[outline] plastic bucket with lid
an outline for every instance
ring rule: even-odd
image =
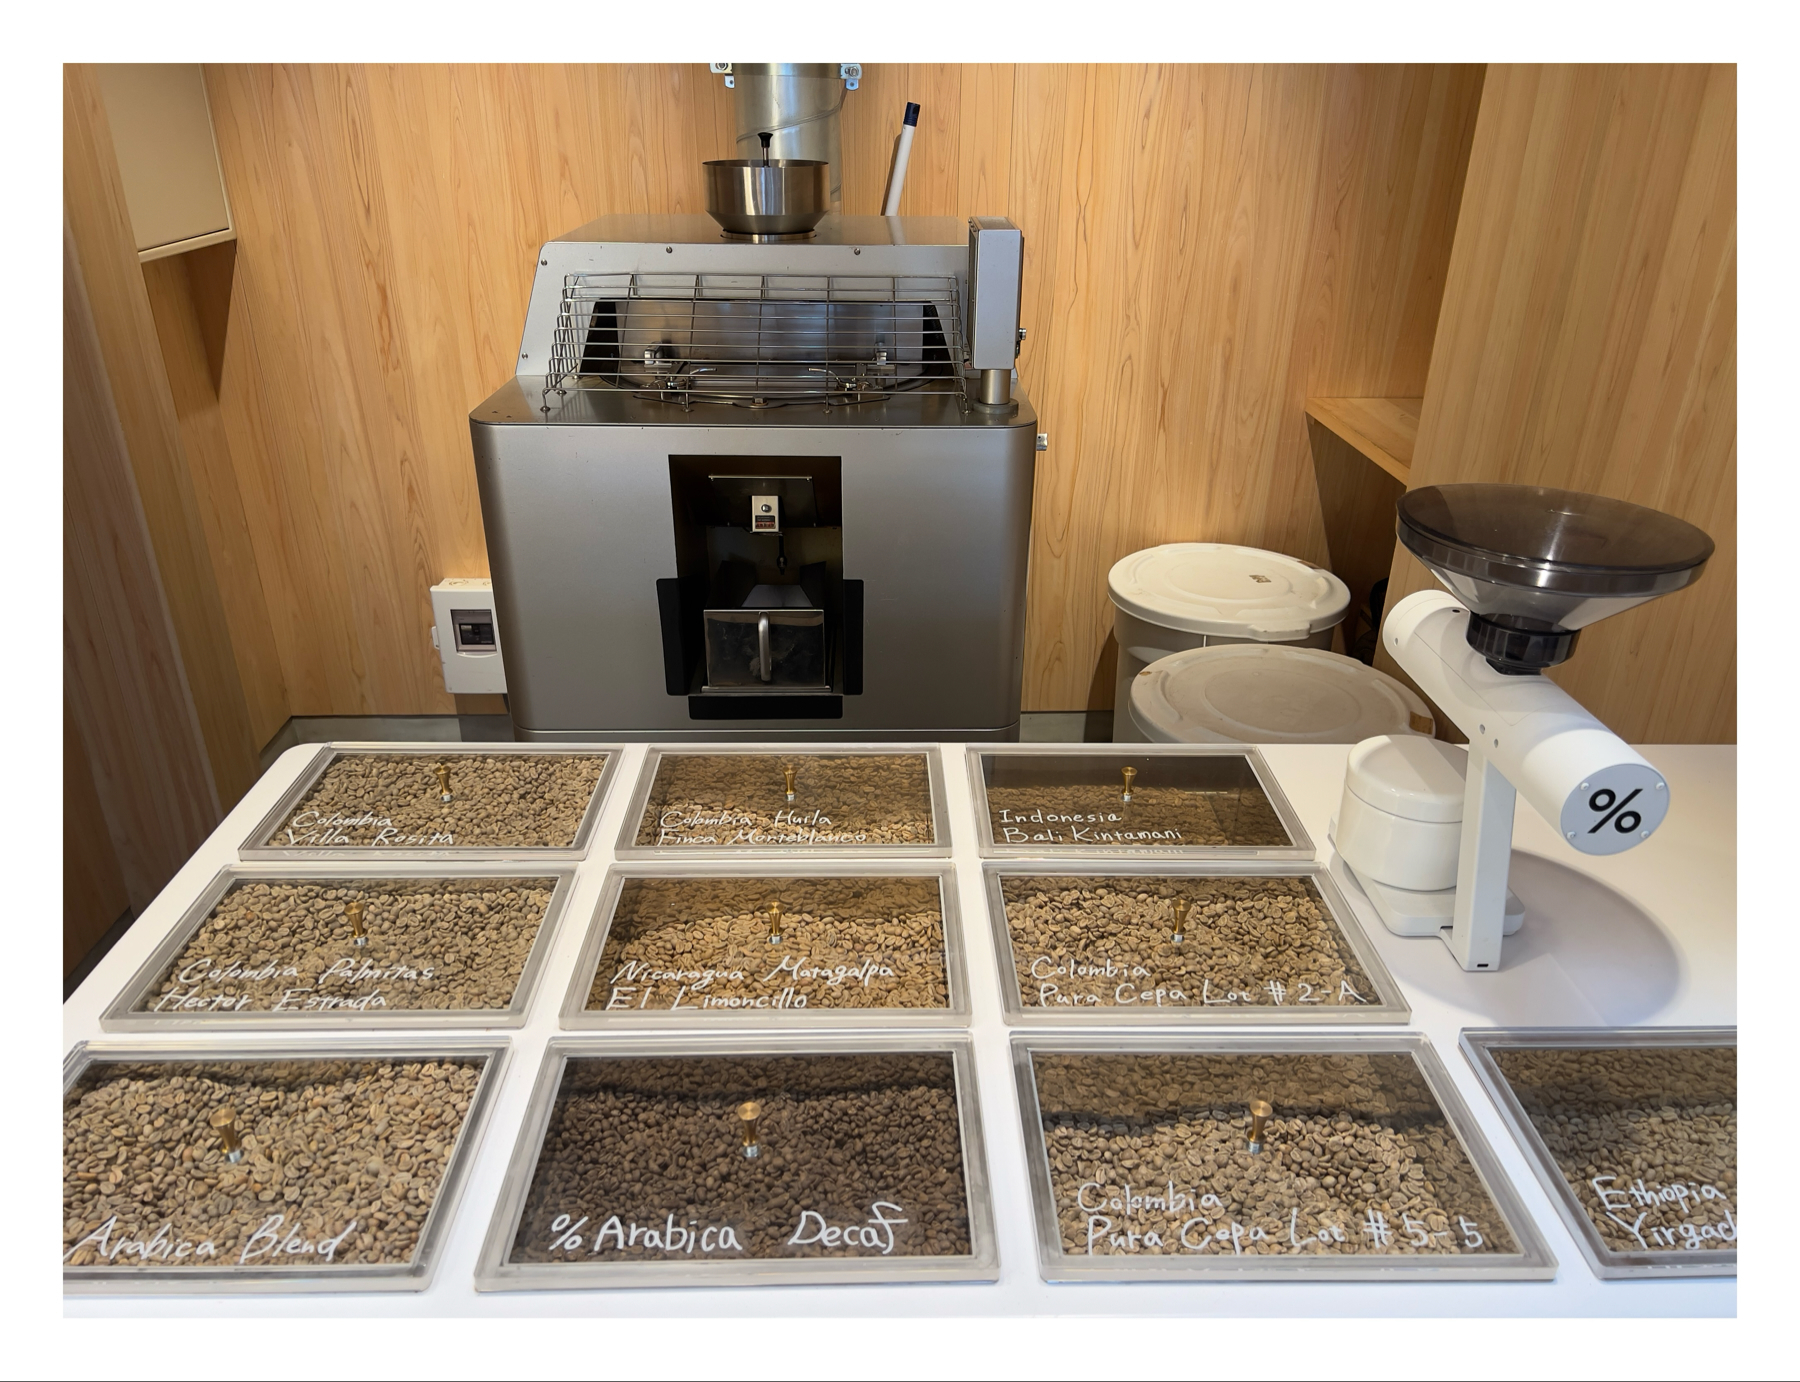
[[[1332,573],[1285,555],[1251,547],[1214,543],[1174,543],[1138,551],[1113,564],[1108,579],[1118,650],[1113,738],[1118,742],[1144,742],[1146,737],[1133,720],[1130,708],[1133,684],[1146,666],[1172,653],[1221,644],[1278,644],[1302,648],[1330,649],[1333,629],[1345,618],[1351,600],[1347,586]]]
[[[1130,696],[1131,713],[1142,737],[1156,743],[1356,743],[1380,735],[1432,734],[1435,726],[1425,702],[1401,682],[1354,659],[1323,650],[1275,645],[1242,644],[1192,649],[1160,659],[1135,677]]]

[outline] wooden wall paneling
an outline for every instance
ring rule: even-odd
[[[75,713],[65,695],[63,722],[63,974],[68,975],[130,907],[121,869],[94,780],[89,755],[80,734]]]
[[[844,211],[848,214],[880,214],[895,143],[907,101],[917,101],[921,108],[899,215],[972,215],[959,210],[964,144],[968,140],[972,166],[980,160],[984,132],[964,124],[962,114],[967,67],[941,64],[869,64],[858,90],[847,94],[840,120],[845,166],[843,183]]]
[[[1358,634],[1357,614],[1368,607],[1372,585],[1388,576],[1395,542],[1395,505],[1404,492],[1404,484],[1374,464],[1328,428],[1309,419],[1309,440],[1331,570],[1346,582],[1350,593],[1349,613],[1344,624],[1345,651],[1351,651]]]
[[[64,206],[110,388],[161,573],[216,788],[215,801],[235,802],[258,776],[258,741],[233,649],[233,634],[208,538],[202,500],[187,455],[136,249],[99,87],[91,66],[72,64],[64,67]],[[102,744],[90,733],[88,745],[98,755]]]
[[[1310,421],[1319,423],[1403,486],[1410,481],[1412,457],[1416,446],[1421,397],[1399,398],[1309,398],[1305,410]]]
[[[1327,550],[1301,408],[1307,393],[1379,393],[1423,368],[1419,324],[1434,314],[1479,68],[1036,67],[874,64],[844,105],[845,208],[877,212],[902,105],[912,98],[924,109],[902,209],[916,215],[1010,214],[1026,235],[1023,380],[1052,440],[1040,463],[1027,641],[1027,708],[1105,704],[1106,568],[1134,547],[1185,537],[1249,541],[1323,560]],[[221,159],[243,237],[221,407],[294,713],[445,712],[423,589],[441,575],[486,572],[465,414],[511,372],[537,244],[605,212],[700,210],[699,162],[731,153],[731,94],[699,64],[661,67],[207,68]]]
[[[1082,214],[1079,150],[1090,119],[1091,90],[1088,69],[1080,66],[1021,66],[1016,82],[1010,215],[1024,230],[1023,320],[1029,331],[1019,361],[1020,381],[1035,407],[1049,446],[1037,461],[1028,585],[1024,691],[1025,708],[1086,706],[1092,637],[1061,595],[1061,583],[1076,560],[1074,547],[1088,517],[1078,513],[1076,488],[1089,413],[1069,400],[1079,384],[1083,355],[1071,346],[1091,333],[1094,291],[1085,250],[1089,226]]]
[[[957,213],[971,216],[1005,214],[992,209],[1008,206],[1011,192],[1012,128],[1016,90],[1016,67],[1006,64],[972,64],[962,67],[956,201]]]
[[[228,186],[245,197],[248,244],[259,270],[246,276],[247,347],[265,368],[225,398],[229,430],[252,445],[258,511],[284,533],[266,552],[280,596],[270,598],[296,714],[450,711],[429,641],[428,585],[448,574],[482,576],[487,570],[465,415],[512,370],[538,244],[606,211],[702,210],[700,161],[729,153],[729,95],[696,64],[686,68],[399,67],[208,69]],[[338,583],[324,588],[306,572],[337,573]]]
[[[323,222],[335,289],[332,314],[320,324],[337,333],[354,409],[346,420],[343,448],[328,452],[334,490],[344,497],[341,563],[351,579],[357,643],[370,701],[377,706],[447,700],[428,650],[418,647],[421,619],[429,626],[429,586],[437,580],[424,498],[432,483],[418,421],[421,406],[434,402],[417,393],[410,338],[396,316],[407,272],[397,255],[369,102],[369,69],[359,66],[313,68],[313,123],[323,143],[319,163],[336,174],[323,194],[352,213]]]
[[[1048,328],[1026,345],[1021,374],[1052,440],[1039,468],[1027,654],[1027,708],[1104,707],[1112,690],[1103,652],[1112,620],[1104,574],[1121,555],[1162,541],[1239,541],[1326,561],[1325,533],[1302,407],[1308,392],[1421,391],[1480,88],[1481,68],[1176,68],[1020,69],[1015,79],[1013,214],[1027,232],[1027,310]]]
[[[1367,607],[1371,586],[1388,574],[1394,548],[1394,505],[1404,486],[1303,415],[1307,398],[1416,399],[1423,393],[1483,82],[1481,66],[1433,65],[1383,69],[1332,67],[1327,78],[1327,113],[1304,290],[1287,388],[1302,393],[1302,410],[1284,414],[1284,428],[1300,430],[1312,463],[1284,504],[1293,525],[1284,536],[1285,549],[1306,556],[1315,544],[1303,524],[1316,513],[1330,567],[1350,588],[1352,604],[1343,630],[1348,646],[1357,636],[1357,613]],[[1357,408],[1357,412],[1412,413],[1387,419],[1374,435],[1395,443],[1416,431],[1417,407],[1406,401]],[[1405,464],[1411,461],[1411,437],[1406,438]],[[1307,504],[1309,483],[1318,498]]]
[[[898,126],[905,101],[919,98],[909,93],[908,74],[911,69],[903,64],[867,64],[858,91],[847,94],[840,118],[840,134],[844,163],[841,182],[844,213],[865,215],[880,214]],[[921,128],[915,135],[915,145],[926,136],[925,111],[921,108]]]
[[[229,295],[236,244],[228,243],[147,262],[143,273],[186,455],[194,472],[194,488],[231,635],[230,647],[244,696],[251,742],[260,746],[270,741],[289,717],[286,689],[255,553],[255,540],[247,522],[218,402],[218,381],[222,377],[226,331],[207,326],[208,311],[221,318],[229,308],[207,300],[217,294]]]
[[[485,248],[474,244],[466,197],[471,191],[461,113],[464,105],[450,71],[436,67],[382,68],[372,71],[367,85],[373,148],[379,161],[387,220],[403,270],[393,284],[396,333],[406,344],[412,388],[419,401],[414,417],[421,460],[421,494],[432,582],[451,576],[479,577],[488,574],[473,467],[446,463],[468,451],[466,417],[440,402],[471,395],[482,378],[503,377],[518,346],[505,332],[511,318],[501,315],[485,333],[476,325],[486,304],[473,299],[466,266]],[[561,158],[545,161],[539,154],[558,145],[529,120],[524,129],[532,157],[519,157],[507,176],[533,176],[542,194],[561,202],[572,188],[580,146],[570,143]],[[405,132],[423,126],[455,131],[455,136],[418,147]],[[525,265],[508,265],[500,280],[515,285],[534,266],[527,249]],[[505,70],[472,69],[469,80],[502,80]],[[415,628],[415,642],[422,638],[429,654],[429,634]],[[517,193],[509,184],[503,189],[510,207]]]
[[[70,223],[64,219],[64,512],[64,708],[85,746],[96,792],[130,905],[138,912],[145,908],[223,816],[160,572],[161,554],[154,550],[112,382]]]
[[[352,660],[345,607],[349,582],[321,534],[311,457],[320,428],[315,413],[331,405],[334,384],[314,376],[315,363],[303,346],[306,319],[330,287],[322,271],[310,282],[297,265],[327,208],[309,202],[294,216],[281,187],[292,164],[306,159],[277,123],[276,112],[294,76],[279,69],[206,68],[223,173],[240,232],[233,311],[219,398],[247,520],[257,535],[256,554],[292,714],[354,713],[368,709],[350,669]]]
[[[266,330],[279,353],[261,376],[243,382],[268,397],[281,451],[272,460],[273,510],[291,531],[292,567],[285,573],[288,600],[270,602],[277,629],[299,644],[298,655],[284,647],[284,668],[297,662],[308,671],[305,680],[288,675],[294,713],[323,714],[318,689],[329,689],[323,704],[349,704],[367,713],[383,705],[382,686],[371,686],[363,633],[370,600],[368,563],[374,554],[386,555],[370,471],[376,463],[363,417],[361,388],[338,309],[343,295],[360,291],[368,281],[366,269],[341,280],[330,239],[352,207],[333,130],[326,128],[315,88],[333,82],[333,68],[284,68],[273,71],[266,95],[271,184],[281,199],[254,252],[240,231],[241,254],[268,262],[284,281],[265,283],[248,305],[259,336]],[[403,646],[378,651],[376,676],[406,661]],[[345,530],[360,526],[380,547],[356,546]],[[389,670],[385,679],[397,686],[404,673]],[[386,589],[396,588],[383,571],[376,579]]]
[[[1696,586],[1585,630],[1575,659],[1550,675],[1632,742],[1732,741],[1735,737],[1735,70],[1728,66],[1495,66],[1488,75],[1422,414],[1412,484],[1488,481],[1550,484],[1643,502],[1697,523],[1713,536],[1719,552]],[[1400,550],[1391,568],[1390,603],[1432,583],[1422,567]]]

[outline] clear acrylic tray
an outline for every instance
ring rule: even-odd
[[[1013,1049],[1042,1275],[1046,1281],[1549,1279],[1556,1263],[1423,1036],[1371,1035],[1189,1038],[1014,1036]]]
[[[780,861],[753,872],[683,869],[675,865],[615,865],[593,916],[561,1013],[564,1028],[841,1027],[940,1025],[966,1023],[968,1003],[963,940],[957,914],[954,875],[948,866],[837,865],[820,868]]]
[[[965,1037],[746,1038],[736,1040],[566,1037],[550,1041],[477,1269],[479,1290],[821,1284],[890,1281],[993,1281],[997,1258],[970,1045]]]
[[[1055,864],[989,863],[984,872],[1006,1021],[1011,1024],[1183,1024],[1405,1023],[1411,1015],[1408,1003],[1325,869],[1312,863],[1196,864],[1058,860]]]
[[[1595,1274],[1603,1278],[1737,1275],[1736,1028],[1575,1028],[1571,1029],[1464,1029],[1460,1045],[1498,1107]]]
[[[1126,855],[1201,858],[1312,859],[1313,845],[1258,751],[1248,748],[1177,745],[972,747],[968,760],[982,855],[989,857],[1045,857]]]
[[[63,1111],[64,1291],[70,1293],[194,1293],[422,1290],[429,1285],[507,1058],[505,1042],[462,1039],[369,1041],[330,1038],[232,1048],[209,1043],[79,1044],[65,1061]]]
[[[575,882],[573,868],[508,863],[450,865],[400,862],[377,871],[338,865],[233,866],[217,875],[101,1015],[105,1031],[329,1030],[349,1028],[516,1027],[522,1025]]]
[[[621,858],[779,857],[800,854],[879,854],[885,857],[947,857],[950,851],[941,760],[936,746],[847,744],[842,746],[713,746],[691,749],[653,748],[649,751],[615,850]]]
[[[621,753],[617,746],[601,745],[328,743],[320,746],[314,760],[238,850],[244,860],[490,859],[495,860],[573,861],[585,858]]]

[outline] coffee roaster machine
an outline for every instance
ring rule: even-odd
[[[832,215],[820,164],[763,157],[708,165],[710,216],[609,216],[543,246],[513,379],[471,413],[473,444],[515,735],[521,740],[799,738],[1004,740],[1017,737],[1037,418],[1016,384],[1023,237],[1008,221]]]

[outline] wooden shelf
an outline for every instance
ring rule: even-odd
[[[1306,414],[1403,484],[1410,484],[1410,473],[1417,436],[1422,398],[1309,398],[1305,405]]]

